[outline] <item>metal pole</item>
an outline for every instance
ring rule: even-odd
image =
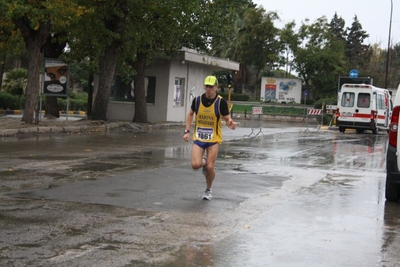
[[[387,56],[386,65],[385,82],[385,89],[389,88],[388,87],[388,79],[389,63],[390,45],[391,33],[392,17],[393,5],[393,1],[391,0],[391,4],[390,19],[389,28],[388,41]]]

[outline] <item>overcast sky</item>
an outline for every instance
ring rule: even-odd
[[[285,23],[294,20],[298,26],[307,18],[312,22],[322,16],[326,16],[329,23],[336,12],[338,16],[344,19],[347,27],[350,27],[356,14],[364,30],[369,34],[369,38],[365,41],[370,44],[379,43],[381,47],[386,49],[388,44],[391,4],[391,0],[307,0],[303,1],[295,0],[253,0],[254,3],[260,6],[263,6],[266,11],[276,11],[281,19],[281,25],[275,25],[280,29]],[[393,0],[392,28],[391,35],[391,44],[395,44],[400,43],[400,2]]]

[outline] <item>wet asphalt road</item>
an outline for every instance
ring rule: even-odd
[[[190,169],[191,144],[181,140],[181,129],[134,132],[124,129],[110,133],[74,135],[48,135],[0,139],[0,171],[1,183],[0,228],[0,266],[263,266],[400,266],[400,214],[400,203],[388,203],[384,201],[386,134],[357,134],[350,132],[343,134],[333,131],[306,131],[301,125],[281,124],[266,124],[257,138],[243,122],[237,130],[224,129],[225,141],[221,148],[216,166],[217,176],[214,184],[212,201],[200,200],[205,183],[201,173]]]

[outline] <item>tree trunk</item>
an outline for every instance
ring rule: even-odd
[[[29,59],[28,62],[28,77],[27,81],[25,105],[22,120],[23,121],[28,124],[38,124],[39,120],[38,116],[39,88],[39,77],[41,65],[41,48],[50,32],[51,27],[51,23],[41,23],[37,30],[31,29],[29,19],[25,18],[22,18],[13,22],[21,31],[27,50]]]
[[[3,80],[3,76],[5,68],[5,63],[6,57],[5,53],[2,57],[1,62],[3,63],[0,63],[0,88],[1,90]]]
[[[145,71],[147,55],[143,53],[137,53],[137,61],[132,64],[137,74],[132,78],[134,79],[135,101],[135,113],[132,121],[139,123],[147,123],[147,103],[146,99],[145,80]]]
[[[97,91],[92,111],[91,120],[106,120],[107,107],[109,99],[111,87],[114,77],[118,54],[116,50],[117,46],[114,41],[105,51],[101,61],[100,60],[99,84],[98,91]]]
[[[57,118],[61,117],[60,116],[60,111],[58,103],[58,98],[55,96],[46,96],[45,99],[46,104],[45,107],[45,116],[53,116]]]
[[[90,118],[92,114],[93,94],[94,90],[93,89],[93,82],[94,78],[93,76],[93,72],[91,72],[88,79],[88,90],[87,107],[87,117]]]
[[[24,111],[22,119],[25,123],[30,124],[38,124],[39,120],[38,115],[39,115],[38,110],[39,90],[40,86],[39,84],[39,80],[41,61],[41,55],[40,51],[41,43],[32,41],[32,44],[28,45],[28,53],[30,57],[28,64],[28,75],[26,91],[26,95]]]

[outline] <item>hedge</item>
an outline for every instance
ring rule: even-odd
[[[11,94],[6,92],[1,91],[0,94],[0,109],[3,110],[22,110],[25,102],[25,98],[20,96]]]
[[[248,101],[250,97],[247,95],[243,94],[239,94],[231,93],[231,101]],[[228,100],[228,93],[226,93],[219,92],[217,93],[225,99]]]
[[[25,103],[25,97],[23,96],[20,97],[6,92],[0,91],[0,110],[23,110]],[[82,94],[77,95],[73,96],[77,98],[69,98],[69,110],[76,111],[87,111],[87,96]],[[66,110],[67,99],[65,98],[58,97],[59,110]],[[45,96],[42,96],[42,110],[45,110],[46,106]]]

